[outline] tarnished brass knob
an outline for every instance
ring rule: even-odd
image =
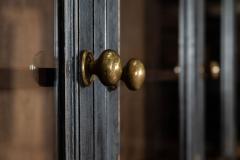
[[[115,51],[111,50],[105,50],[95,62],[94,60],[93,53],[89,52],[85,50],[81,53],[80,60],[81,63],[80,67],[81,73],[81,77],[82,81],[85,86],[89,86],[93,81],[94,79],[94,75],[98,76],[100,81],[106,86],[113,88],[116,88],[119,80],[122,79],[126,84],[129,89],[134,90],[140,89],[144,81],[145,77],[145,70],[144,66],[140,60],[135,59],[131,59],[123,69],[122,66],[121,61],[119,56]]]
[[[136,90],[140,89],[145,79],[145,68],[143,64],[140,60],[133,58],[131,59],[130,59],[126,65],[123,70],[123,73],[121,78],[126,84],[128,88],[132,90]]]
[[[122,73],[122,66],[119,55],[114,52],[115,51],[109,50],[105,50],[95,62],[94,60],[93,53],[87,51],[83,51],[81,57],[81,62],[82,78],[84,85],[88,86],[92,83],[94,79],[93,75],[97,75],[102,83],[107,86],[116,86],[121,77]]]

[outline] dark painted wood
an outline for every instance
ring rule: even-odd
[[[78,121],[76,121],[78,115],[76,111],[77,107],[75,103],[76,92],[74,92],[76,86],[77,80],[75,74],[76,67],[74,66],[76,57],[75,48],[75,38],[74,38],[76,30],[74,30],[74,16],[76,16],[73,11],[76,1],[58,0],[58,38],[57,40],[58,44],[58,48],[57,53],[58,51],[59,65],[59,74],[58,72],[59,80],[59,92],[58,90],[59,96],[59,117],[58,121],[59,129],[59,158],[61,159],[74,160],[78,152],[76,152],[77,144],[76,138],[78,133],[76,127]]]
[[[222,122],[221,120],[222,126],[222,153],[224,158],[236,159],[235,155],[236,145],[236,123],[235,119],[236,99],[236,84],[235,79],[236,69],[235,64],[236,66],[236,47],[235,34],[236,36],[235,27],[236,24],[235,19],[235,0],[222,0],[221,33],[221,89],[221,96]]]
[[[203,78],[204,54],[204,0],[180,0],[180,16],[179,45],[179,49],[180,79],[179,77],[180,91],[179,93],[180,97],[180,107],[181,131],[180,135],[181,141],[181,159],[184,160],[201,159],[205,159],[204,156],[204,82]]]
[[[95,155],[95,160],[112,160],[117,159],[119,151],[119,133],[118,124],[119,90],[110,90],[104,86],[98,81],[95,81],[94,86],[94,119]],[[119,51],[118,40],[118,0],[95,0],[94,3],[94,54],[96,59],[100,55],[103,50],[107,49],[111,49]]]
[[[77,107],[75,101],[76,96],[77,96],[75,92],[76,82],[77,84],[75,73],[76,68],[74,66],[76,58],[75,53],[75,37],[76,31],[74,27],[75,20],[73,16],[77,16],[74,14],[75,4],[76,6],[75,1],[64,1],[64,42],[65,40],[64,47],[63,51],[64,50],[65,82],[65,134],[66,160],[71,160],[76,159],[76,155],[77,153],[76,149],[78,145],[74,143],[79,143],[76,141],[76,137],[77,131],[76,127],[77,111],[76,113]]]
[[[81,74],[78,68],[79,64],[78,57],[81,50],[85,49],[93,51],[97,57],[105,49],[110,48],[118,51],[118,0],[76,0],[72,1],[66,0],[56,0],[56,13],[57,13],[55,41],[56,41],[56,50],[59,60],[58,70],[57,75],[59,79],[58,84],[58,116],[59,136],[58,147],[59,159],[74,160],[92,160],[94,159],[109,160],[117,159],[119,151],[119,126],[118,124],[119,90],[110,91],[102,85],[99,81],[95,81],[95,84],[88,87],[83,87],[78,77]]]
[[[63,0],[55,0],[55,29],[54,34],[55,32],[55,38],[54,42],[55,46],[55,52],[57,56],[58,60],[57,77],[57,101],[58,111],[57,116],[58,134],[57,132],[58,138],[57,144],[58,148],[57,150],[58,154],[58,159],[61,160],[65,160],[66,153],[65,140],[65,89],[65,65],[61,64],[65,64],[64,57],[64,42],[65,44],[64,37],[64,23],[63,19],[64,15],[64,11],[63,13],[64,7]]]
[[[108,132],[107,143],[107,160],[115,160],[120,159],[120,120],[120,89],[119,87],[116,91],[108,92],[108,98],[107,102],[108,106],[108,121],[107,128]],[[106,7],[107,11],[106,12],[106,27],[107,25],[106,34],[106,44],[107,48],[110,48],[117,51],[120,55],[120,35],[119,37],[120,29],[120,24],[119,20],[120,10],[120,0],[107,0]]]
[[[79,98],[80,104],[79,103],[80,112],[79,110],[80,115],[80,119],[79,117],[80,123],[80,139],[79,137],[80,145],[80,159],[83,160],[87,159],[92,160],[94,159],[94,110],[93,106],[94,104],[94,100],[93,85],[92,85],[88,87],[80,87],[79,93],[80,92]],[[80,51],[84,49],[85,49],[93,51],[94,29],[94,19],[93,21],[94,15],[93,6],[94,4],[93,0],[80,0],[79,3],[79,49]]]
[[[56,0],[57,8],[56,35],[56,41],[57,45],[56,50],[59,60],[58,80],[59,78],[58,87],[58,122],[59,130],[58,134],[59,140],[59,151],[58,149],[59,159],[69,160],[90,159],[94,158],[93,149],[93,87],[84,88],[79,86],[78,75],[79,77],[78,62],[78,56],[81,49],[93,49],[93,1],[76,0],[72,1],[66,0]]]
[[[95,81],[94,84],[94,118],[95,116],[94,122],[94,126],[95,158],[93,159],[100,160],[107,160],[107,135],[108,137],[107,130],[107,114],[108,110],[107,99],[107,88],[103,85],[102,85],[100,81]],[[102,51],[106,49],[106,0],[95,0],[94,3],[94,53],[95,59],[97,59],[101,53]]]

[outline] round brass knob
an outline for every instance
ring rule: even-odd
[[[94,75],[98,76],[100,81],[106,86],[114,88],[116,88],[117,85],[119,80],[122,79],[126,84],[128,88],[132,90],[136,90],[140,88],[142,85],[144,81],[145,77],[145,70],[144,66],[140,60],[135,59],[131,59],[123,69],[119,55],[114,51],[112,50],[105,50],[95,62],[94,60],[93,53],[84,50],[81,55],[80,58],[81,65],[80,66],[81,75],[81,79],[84,85],[88,86],[92,83],[94,79]]]
[[[115,51],[109,50],[104,51],[96,61],[94,61],[93,53],[84,50],[81,55],[81,63],[82,79],[84,86],[88,86],[92,83],[94,79],[93,75],[97,75],[102,83],[107,86],[114,86],[117,84],[121,77],[122,73],[122,66],[119,55],[114,52]]]
[[[140,89],[145,79],[145,68],[143,64],[140,60],[133,58],[129,60],[126,66],[125,66],[123,70],[122,79],[126,84],[128,88],[132,90],[136,90]]]

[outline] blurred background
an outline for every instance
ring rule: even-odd
[[[180,151],[180,125],[179,82],[179,29],[179,0],[121,0],[121,55],[126,63],[129,57],[140,57],[146,66],[147,75],[145,84],[143,89],[137,92],[130,92],[122,82],[121,93],[121,158],[125,160],[157,160],[161,159],[168,160],[175,160],[179,159]],[[205,100],[205,145],[206,159],[221,159],[222,154],[221,147],[222,142],[221,137],[221,122],[220,73],[221,69],[220,65],[221,35],[220,31],[221,23],[221,12],[222,2],[219,0],[205,0],[205,53],[203,53],[205,57],[205,90],[204,94]],[[237,40],[237,55],[236,76],[237,80],[236,87],[237,92],[236,115],[239,114],[239,64],[239,45]],[[236,143],[238,146],[239,140],[239,116],[236,116],[236,129],[237,139]],[[236,0],[236,19],[238,22],[240,10],[239,1]],[[240,146],[236,148],[236,156],[240,159]],[[238,40],[240,30],[239,27],[236,27],[236,36]]]
[[[31,71],[38,64],[45,65],[37,67],[47,68],[47,63],[54,65],[50,62],[46,61],[49,57],[53,57],[54,41],[54,19],[53,0],[1,0],[0,3],[0,62],[0,160],[51,160],[56,159],[56,118],[55,91],[55,87],[41,87],[38,82],[40,80],[37,72],[34,77]],[[45,60],[38,56],[45,54]],[[44,78],[49,81],[49,76]]]

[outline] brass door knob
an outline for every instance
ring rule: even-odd
[[[92,53],[85,50],[81,53],[80,60],[81,64],[80,67],[81,75],[81,79],[84,85],[87,86],[91,85],[91,84],[94,80],[94,75],[97,75],[99,79],[104,85],[112,88],[116,88],[118,83],[120,79],[124,81],[128,88],[132,90],[136,90],[140,89],[144,81],[145,77],[145,68],[143,64],[140,60],[136,59],[130,59],[124,68],[123,69],[122,64],[120,58],[120,57],[115,51],[111,50],[106,50],[102,52],[102,53],[98,59],[94,61],[94,57]]]

